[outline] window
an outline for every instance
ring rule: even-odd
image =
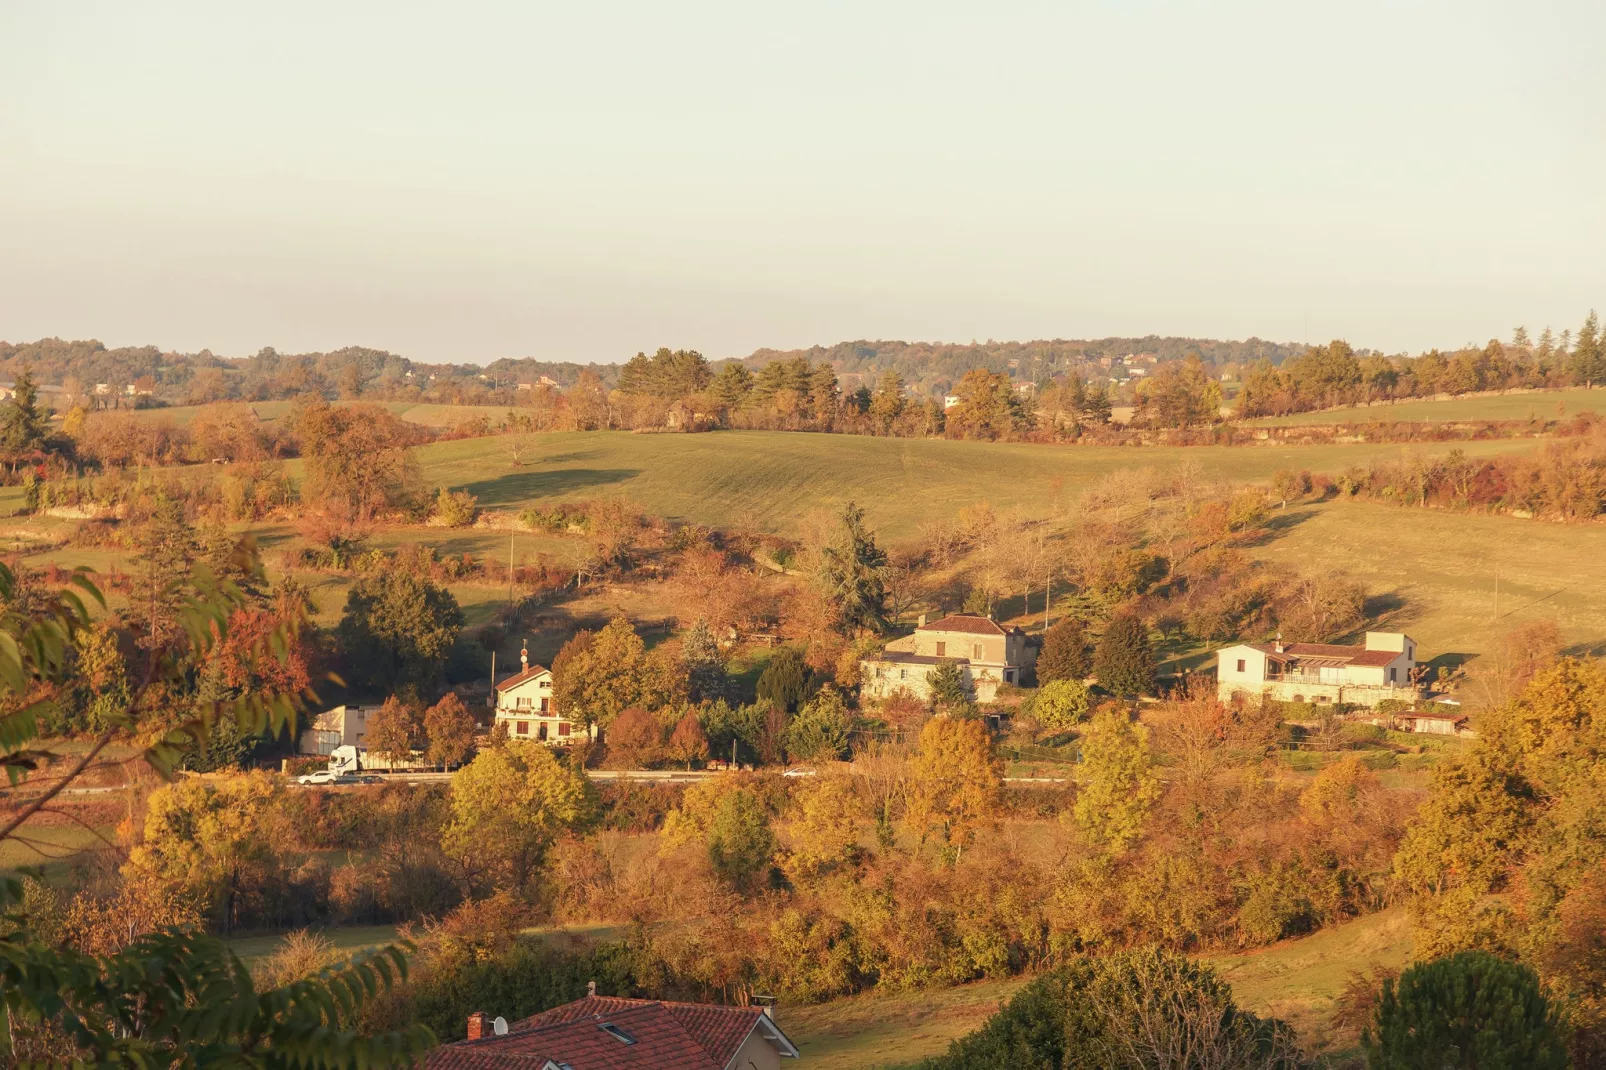
[[[899,669],[899,679],[903,680],[907,679],[907,669]]]
[[[549,712],[550,706],[550,697],[542,697],[540,701],[540,709],[543,714]]]
[[[982,645],[978,643],[972,645],[972,660],[979,661],[982,659]]]
[[[1389,680],[1391,684],[1397,682],[1397,667],[1390,667],[1389,672]]]
[[[1239,673],[1246,673],[1246,659],[1236,659],[1236,671]]]
[[[936,643],[936,656],[940,658],[946,656],[946,644],[943,640]]]
[[[529,732],[529,721],[518,721],[516,724],[516,735],[528,736]]]
[[[636,1039],[630,1034],[621,1028],[613,1024],[604,1022],[599,1024],[598,1028],[618,1040],[627,1045],[632,1045],[636,1043]]]
[[[1005,682],[1009,684],[1015,684],[1015,674],[1014,670],[1005,670],[1004,675]]]
[[[532,700],[527,697],[521,697],[516,700],[517,709],[528,709],[532,707]]]
[[[571,735],[572,723],[565,721],[559,721],[557,727],[557,733],[559,737]]]

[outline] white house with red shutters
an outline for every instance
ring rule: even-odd
[[[549,669],[529,662],[527,647],[521,651],[521,670],[495,685],[495,723],[507,725],[508,736],[511,740],[538,742],[561,746],[596,738],[595,726],[590,727],[589,736],[585,726],[557,715],[553,707],[553,675]]]

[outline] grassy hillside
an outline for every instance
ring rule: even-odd
[[[1067,447],[773,432],[636,435],[622,431],[544,435],[536,461],[514,468],[495,438],[436,443],[418,450],[425,481],[472,491],[486,508],[515,509],[544,501],[617,495],[627,497],[649,513],[714,525],[784,532],[813,511],[852,499],[862,504],[882,536],[894,541],[916,537],[923,522],[952,516],[963,506],[985,501],[1002,510],[1017,507],[1039,516],[1072,504],[1084,487],[1112,473],[1139,467],[1172,468],[1185,461],[1197,463],[1206,477],[1258,481],[1283,468],[1337,471],[1345,466],[1402,455],[1399,445],[1151,448]],[[1531,448],[1532,442],[1498,441],[1462,444],[1469,453],[1484,454]],[[1425,452],[1446,452],[1452,444],[1412,447]]]
[[[1606,389],[1581,389],[1517,392],[1482,396],[1415,400],[1366,406],[1356,406],[1247,421],[1252,426],[1324,425],[1357,422],[1431,422],[1531,420],[1544,421],[1572,416],[1584,411],[1606,412]]]
[[[850,1070],[906,1067],[945,1050],[951,1041],[975,1029],[1026,982],[1019,978],[935,991],[891,994],[871,993],[818,1005],[780,1008],[777,1020],[798,1045],[812,1070]],[[1368,972],[1381,966],[1398,968],[1410,958],[1409,924],[1404,910],[1395,909],[1253,952],[1212,957],[1209,961],[1232,985],[1239,1004],[1260,1014],[1276,1015],[1294,1024],[1304,1042],[1321,1051],[1346,1050],[1357,1038],[1334,1034],[1328,1025],[1336,1000],[1353,972]]]
[[[1396,605],[1389,623],[1414,634],[1430,656],[1487,650],[1493,637],[1531,619],[1555,619],[1567,641],[1600,652],[1606,649],[1606,559],[1606,524],[1563,525],[1499,516],[1401,508],[1370,502],[1343,500],[1311,506],[1292,506],[1280,520],[1281,535],[1256,551],[1266,558],[1306,568],[1331,568],[1359,580],[1386,605]]]

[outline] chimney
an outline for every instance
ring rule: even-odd
[[[922,613],[918,615],[917,627],[925,627],[927,623],[927,614]]]
[[[593,998],[596,996],[596,982],[590,979],[587,983],[587,996]]]
[[[528,656],[527,643],[521,646],[521,668],[527,671],[529,662],[528,661]]]
[[[480,1039],[491,1034],[490,1021],[486,1012],[476,1011],[467,1018],[467,1039],[471,1041]]]
[[[1282,654],[1284,650],[1281,633],[1279,631],[1276,636],[1274,647],[1275,653]]]

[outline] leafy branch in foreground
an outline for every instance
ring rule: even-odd
[[[375,1067],[412,1063],[435,1042],[427,1027],[417,1026],[366,1037],[353,1028],[359,1008],[405,977],[408,946],[381,949],[297,982],[259,992],[239,958],[214,936],[172,929],[146,934],[107,956],[47,943],[38,932],[20,878],[0,878],[0,1061],[12,1066],[60,1064],[147,1067]],[[90,570],[75,570],[66,587],[44,598],[23,598],[17,574],[0,564],[0,699],[0,760],[7,777],[0,789],[0,841],[26,842],[25,824],[98,762],[113,741],[129,741],[157,775],[170,780],[185,751],[204,742],[226,720],[248,735],[295,733],[298,714],[312,693],[250,687],[237,698],[197,702],[187,719],[171,725],[165,712],[208,656],[228,640],[237,614],[251,606],[249,587],[264,579],[258,553],[247,539],[216,568],[203,562],[155,592],[151,603],[172,606],[170,619],[138,636],[146,657],[125,706],[108,712],[99,731],[72,754],[43,740],[44,727],[57,712],[56,695],[71,680],[80,646],[91,633],[89,603],[106,606]],[[252,667],[288,663],[304,620],[303,609],[250,636],[236,656]]]

